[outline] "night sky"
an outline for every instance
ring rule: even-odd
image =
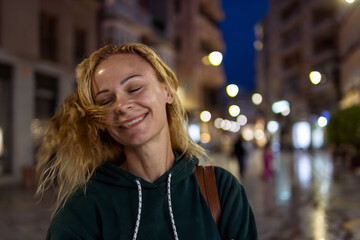
[[[254,26],[259,20],[265,16],[268,5],[267,0],[223,0],[222,3],[225,14],[225,19],[220,25],[226,45],[226,51],[224,55],[223,63],[227,79],[227,84],[234,83],[245,90],[250,92],[255,90],[254,78],[255,76],[254,71],[255,51],[253,45],[255,39]]]

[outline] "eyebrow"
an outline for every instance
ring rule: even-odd
[[[123,85],[124,84],[131,79],[138,76],[142,76],[138,74],[133,74],[135,75],[131,75],[120,81],[120,85]],[[103,89],[105,90],[102,90],[96,93],[95,97],[99,95],[100,94],[105,93],[110,91],[107,89]]]

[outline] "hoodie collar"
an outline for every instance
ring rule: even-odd
[[[135,180],[139,179],[143,188],[146,189],[157,188],[162,186],[166,186],[167,178],[170,172],[172,174],[172,178],[171,185],[178,183],[190,176],[194,171],[196,166],[200,161],[196,158],[190,158],[185,155],[181,155],[174,151],[175,159],[175,163],[173,167],[168,171],[161,176],[153,183],[147,181],[141,178],[136,176],[112,163],[106,162],[97,169],[92,178],[93,181],[103,182],[108,184],[113,185],[124,187],[137,188]]]

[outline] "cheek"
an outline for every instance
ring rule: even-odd
[[[116,117],[114,112],[113,111],[109,111],[105,114],[104,119],[106,123],[106,128],[109,129],[111,128],[113,123],[116,122]]]

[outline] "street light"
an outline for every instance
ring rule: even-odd
[[[328,123],[328,121],[325,117],[321,116],[320,116],[317,121],[318,125],[321,127],[325,127]]]
[[[221,64],[223,57],[222,53],[218,51],[214,51],[210,53],[208,57],[210,62],[213,66],[219,66]]]
[[[267,130],[272,134],[274,134],[279,128],[279,123],[275,121],[271,120],[273,121],[269,121],[267,125]]]
[[[262,101],[262,95],[258,93],[254,93],[252,96],[252,102],[256,105],[260,105]]]
[[[312,71],[311,73],[310,71],[309,77],[311,82],[315,85],[319,84],[321,82],[322,78],[322,76],[320,72],[316,71]]]
[[[240,107],[236,105],[232,105],[228,108],[230,109],[228,110],[230,115],[233,117],[237,117],[240,113]]]
[[[211,113],[208,111],[202,111],[200,115],[200,117],[201,121],[206,122],[210,121],[211,117]]]
[[[290,106],[289,102],[285,100],[280,100],[282,101],[278,101],[272,104],[272,110],[275,114],[282,113],[284,115],[288,115],[289,112],[290,114]]]
[[[247,117],[245,115],[241,114],[237,117],[237,122],[242,126],[244,126],[247,122]]]
[[[226,91],[228,95],[228,96],[233,97],[234,97],[238,94],[239,90],[238,86],[234,84],[230,84],[226,87]]]

